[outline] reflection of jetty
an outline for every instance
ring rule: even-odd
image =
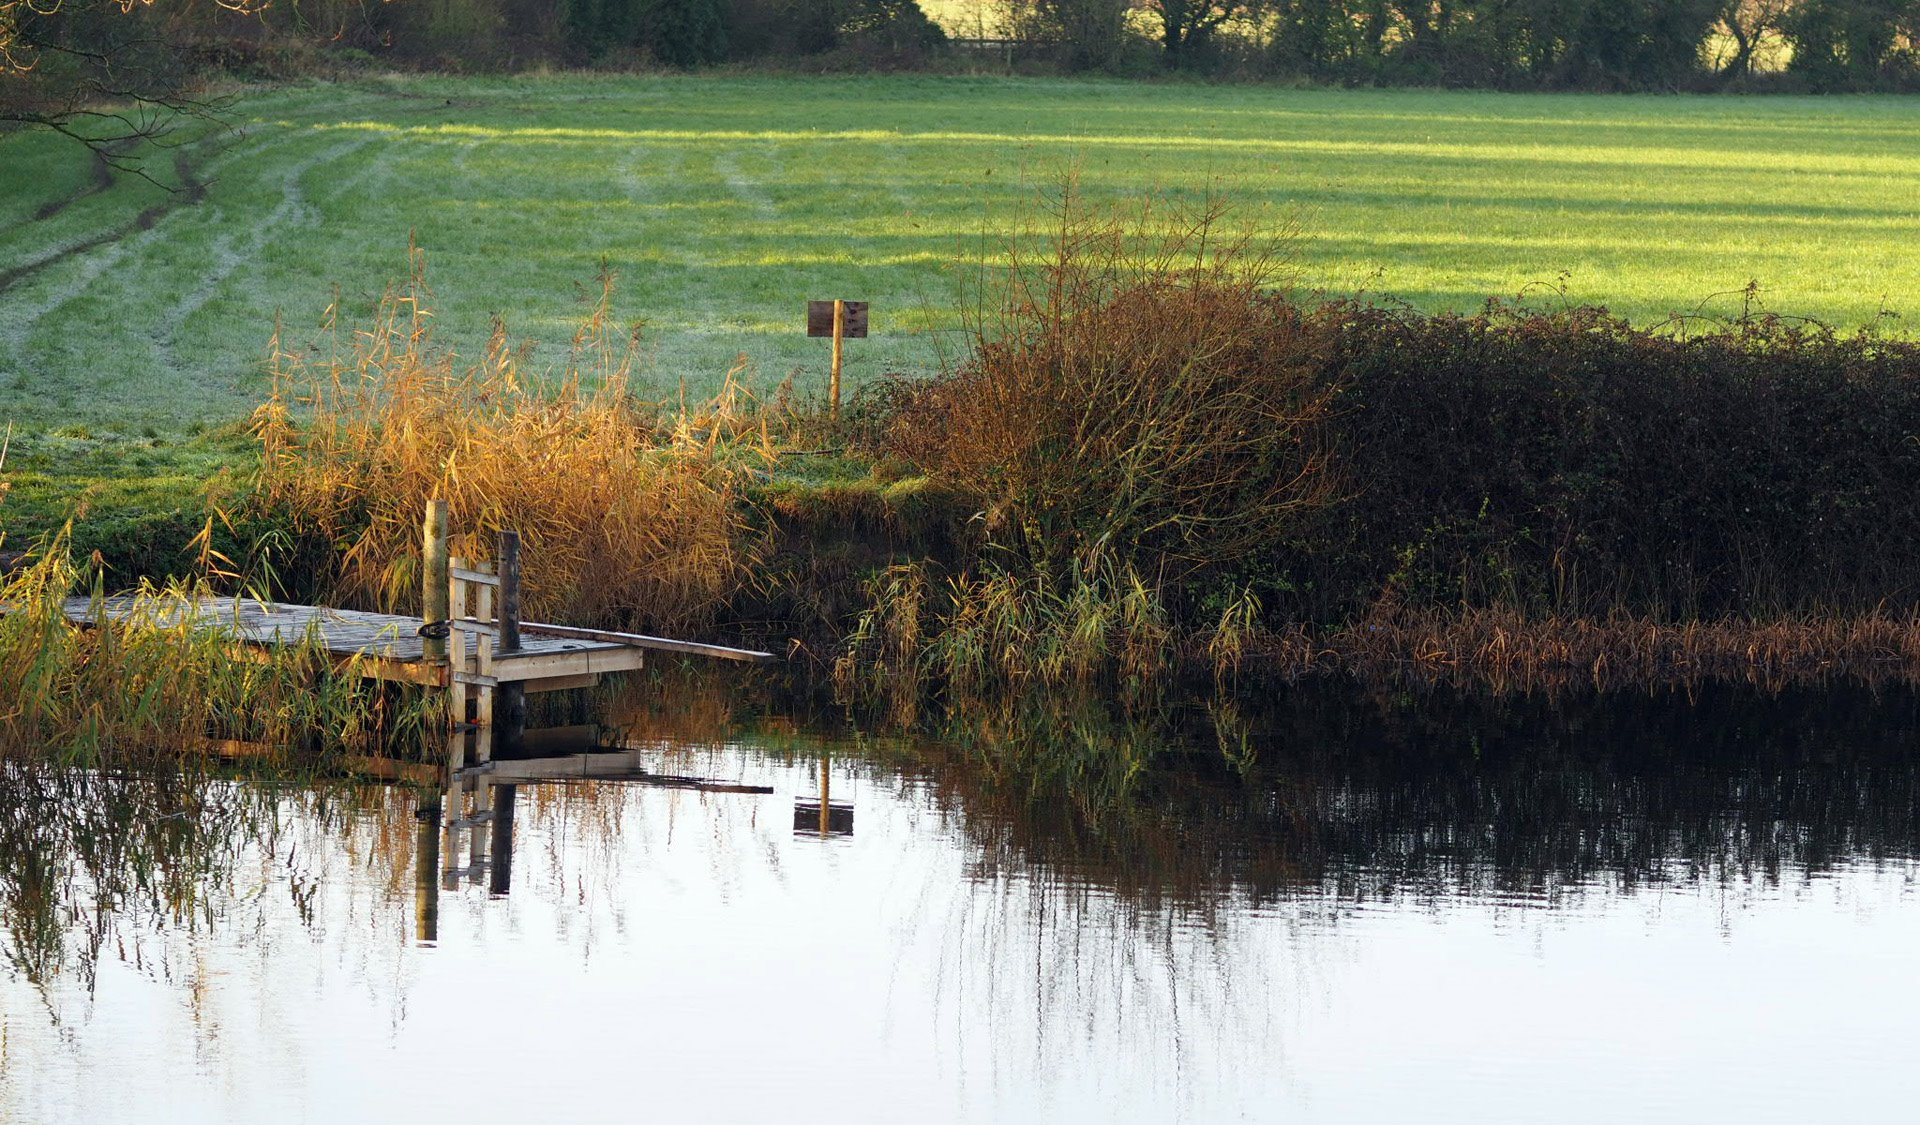
[[[473,878],[487,871],[490,892],[505,893],[510,885],[512,825],[517,783],[579,777],[574,757],[550,759],[546,770],[515,760],[526,757],[525,693],[595,686],[603,673],[641,668],[646,649],[761,663],[777,660],[769,653],[610,631],[526,623],[521,620],[520,546],[517,534],[501,531],[492,564],[449,556],[446,504],[437,500],[429,504],[424,526],[423,611],[421,660],[440,672],[449,697],[448,776],[443,826],[447,884],[456,886],[462,869],[457,860],[460,832],[468,832],[466,873]],[[639,762],[618,763],[605,775],[607,780],[639,780]]]
[[[456,890],[464,878],[477,885],[484,877],[489,894],[506,894],[511,890],[514,811],[520,786],[541,784],[612,783],[722,794],[766,795],[774,792],[772,787],[714,779],[652,772],[643,766],[641,749],[593,746],[597,728],[581,727],[529,732],[531,741],[580,743],[580,751],[533,758],[493,758],[463,766],[449,765],[445,801],[437,797],[423,804],[416,815],[419,822],[416,843],[416,937],[422,941],[436,941],[439,890]]]
[[[449,888],[484,875],[492,893],[505,893],[510,883],[513,809],[518,785],[597,780],[729,793],[768,794],[771,788],[651,773],[633,752],[534,757],[553,750],[540,735],[527,745],[525,695],[532,693],[595,687],[604,674],[641,669],[648,650],[763,664],[779,660],[770,653],[617,631],[528,622],[522,619],[520,545],[517,533],[500,532],[493,561],[471,560],[450,556],[447,504],[431,500],[423,526],[422,615],[414,617],[236,598],[155,599],[136,596],[68,599],[63,610],[73,622],[187,630],[219,639],[244,655],[291,649],[313,649],[328,656],[335,675],[420,685],[446,692],[445,800],[421,808],[419,934],[430,941],[437,929],[437,872]],[[385,759],[358,759],[358,764],[389,777],[409,778],[417,766]],[[222,754],[247,754],[263,748],[224,741],[211,747]]]

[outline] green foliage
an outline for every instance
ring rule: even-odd
[[[416,695],[396,708],[384,693],[365,689],[351,663],[335,675],[333,661],[316,637],[266,650],[242,650],[225,634],[197,620],[196,603],[220,596],[205,579],[141,585],[109,602],[98,565],[74,563],[68,539],[63,533],[35,547],[30,562],[0,580],[0,752],[50,756],[82,764],[117,764],[144,753],[199,751],[209,739],[257,742],[278,750],[323,747],[383,748],[395,733],[418,734],[435,703]],[[76,595],[89,598],[91,625],[76,624],[66,615],[65,600]]]
[[[1438,316],[1336,303],[1313,312],[1331,346],[1320,358],[1322,374],[1343,388],[1331,418],[1342,501],[1317,513],[1281,559],[1300,593],[1281,598],[1291,615],[1335,620],[1381,600],[1412,606],[1506,606],[1541,615],[1641,614],[1664,619],[1813,610],[1903,610],[1920,602],[1906,543],[1920,533],[1920,441],[1920,346],[1765,316],[1714,326],[1637,329],[1596,309],[1541,311],[1495,306],[1476,316]]]
[[[727,39],[720,0],[649,0],[642,9],[643,42],[654,58],[670,66],[688,67],[721,61],[727,55]]]
[[[1791,71],[1806,77],[1816,88],[1828,90],[1867,89],[1908,85],[1920,72],[1920,4],[1912,0],[1803,0],[1789,11],[1783,27],[1796,46]]]
[[[1770,306],[1851,327],[1884,307],[1920,314],[1920,214],[1914,102],[1893,98],[1618,98],[898,76],[810,78],[572,75],[553,79],[375,79],[248,92],[234,111],[245,132],[157,154],[161,171],[184,159],[208,185],[201,206],[127,176],[96,193],[86,152],[43,133],[0,136],[0,276],[27,269],[0,293],[0,415],[28,432],[81,424],[102,439],[240,420],[265,392],[264,349],[278,313],[290,348],[328,347],[324,318],[369,316],[410,228],[434,259],[438,338],[467,355],[484,351],[496,311],[546,358],[564,349],[580,283],[607,254],[647,320],[639,384],[646,397],[708,396],[743,352],[761,389],[790,374],[802,395],[824,388],[827,346],[797,330],[795,301],[836,293],[874,302],[873,335],[846,348],[850,387],[892,372],[926,374],[960,358],[965,324],[951,264],[960,232],[998,239],[1016,223],[1033,181],[1075,162],[1094,202],[1215,188],[1255,214],[1300,214],[1307,228],[1288,262],[1302,288],[1367,291],[1430,311],[1466,308],[1565,272],[1566,295],[1647,324],[1760,278]],[[172,208],[148,231],[138,221],[151,208]]]

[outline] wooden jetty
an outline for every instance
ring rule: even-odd
[[[483,760],[494,756],[488,735],[516,742],[520,733],[519,702],[525,694],[596,686],[603,675],[643,668],[647,651],[658,651],[757,663],[777,662],[778,657],[765,652],[622,632],[522,621],[520,617],[519,539],[512,531],[499,533],[497,560],[473,561],[449,557],[446,504],[437,500],[430,502],[423,530],[423,616],[415,617],[237,598],[205,598],[183,603],[129,597],[68,598],[63,608],[71,620],[92,624],[103,618],[124,623],[138,615],[153,627],[178,627],[184,615],[195,630],[224,636],[242,648],[264,649],[313,644],[330,656],[337,671],[361,677],[446,689],[450,694],[453,738],[480,733],[475,755]],[[455,768],[465,763],[463,750],[449,750]],[[497,702],[509,705],[496,725]]]
[[[633,642],[586,639],[544,632],[538,624],[523,624],[521,650],[477,667],[478,653],[459,668],[443,657],[428,657],[421,618],[239,598],[202,598],[187,608],[196,629],[225,635],[243,645],[268,648],[317,643],[342,668],[351,667],[361,677],[445,688],[457,680],[487,684],[519,680],[530,693],[584,685],[604,673],[633,670],[644,666],[645,639],[636,637]],[[161,603],[166,617],[153,618],[155,603],[128,597],[110,597],[99,603],[99,614],[122,624],[134,613],[148,614],[145,624],[170,628],[179,624],[177,607]],[[97,606],[89,597],[68,598],[64,607],[70,620],[94,624]],[[480,623],[460,623],[464,630]]]

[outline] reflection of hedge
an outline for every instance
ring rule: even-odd
[[[1321,373],[1342,387],[1331,421],[1340,497],[1261,569],[1307,613],[1324,619],[1386,595],[1412,605],[1505,604],[1535,612],[1629,612],[1679,616],[1806,609],[1906,608],[1920,603],[1920,570],[1913,556],[1920,539],[1920,346],[1767,319],[1693,334],[1637,330],[1594,309],[1545,314],[1498,308],[1478,316],[1439,316],[1337,303],[1307,314],[1325,322]]]

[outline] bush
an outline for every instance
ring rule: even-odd
[[[1315,331],[1290,301],[1267,292],[1274,264],[1243,241],[1223,240],[1218,207],[1159,221],[1129,223],[1084,209],[1069,188],[1059,200],[1050,253],[1031,258],[1020,244],[979,321],[974,356],[958,370],[926,387],[903,411],[890,433],[893,450],[981,505],[990,539],[1029,568],[1093,574],[1121,564],[1164,583],[1218,567],[1274,542],[1327,494],[1320,430],[1331,388],[1317,381]]]
[[[1510,606],[1534,613],[1645,614],[1664,619],[1822,609],[1859,610],[1920,604],[1908,548],[1920,526],[1920,345],[1767,316],[1689,331],[1684,324],[1639,330],[1599,309],[1545,311],[1493,306],[1475,316],[1439,316],[1337,302],[1308,313],[1327,349],[1317,359],[1321,383],[1341,387],[1331,430],[1344,497],[1315,517],[1274,560],[1294,614],[1323,620],[1343,617],[1378,599],[1416,606]]]

